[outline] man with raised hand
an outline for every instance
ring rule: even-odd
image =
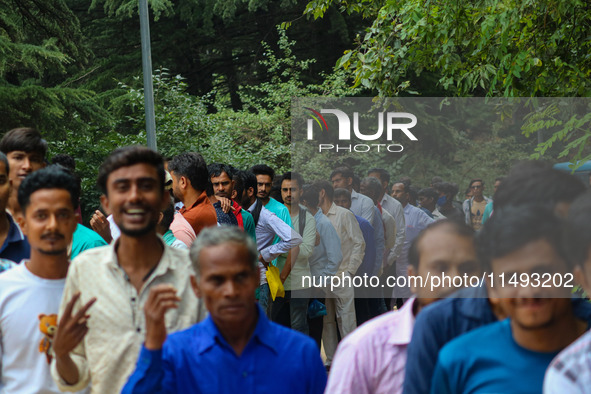
[[[91,249],[80,254],[70,266],[60,309],[59,327],[54,339],[54,360],[52,364],[52,375],[61,391],[77,391],[91,384],[93,393],[114,393],[120,391],[132,371],[145,336],[147,323],[142,312],[145,305],[158,304],[163,299],[172,295],[180,299],[178,307],[165,315],[167,331],[171,332],[186,328],[203,318],[199,302],[191,290],[189,278],[193,274],[187,250],[172,248],[164,244],[157,234],[156,228],[161,210],[170,202],[170,195],[164,191],[164,168],[162,158],[156,151],[140,146],[130,146],[115,150],[108,156],[99,169],[98,184],[102,191],[101,202],[105,210],[111,212],[122,236],[108,246]],[[79,312],[93,299],[97,300],[90,310],[91,318],[81,318],[86,314]]]
[[[326,374],[317,348],[313,340],[302,334],[269,321],[256,303],[254,294],[259,282],[258,253],[253,240],[242,231],[234,227],[206,228],[198,237],[191,248],[191,259],[194,265],[195,275],[190,277],[194,293],[203,300],[210,316],[204,321],[186,330],[167,336],[164,316],[167,310],[178,307],[179,298],[172,294],[157,306],[145,308],[148,331],[134,372],[124,388],[122,393],[170,393],[193,392],[230,393],[268,393],[278,391],[289,393],[323,393],[326,382]]]
[[[31,245],[31,257],[12,269],[0,275],[0,393],[60,393],[51,377],[50,366],[52,355],[52,343],[57,325],[57,316],[69,266],[68,247],[77,224],[77,216],[75,212],[79,199],[79,191],[75,178],[62,170],[60,166],[51,166],[38,171],[24,179],[19,190],[18,199],[23,214],[19,219],[23,232],[27,235]],[[82,308],[79,319],[85,314],[86,309]],[[93,303],[90,299],[88,306]]]

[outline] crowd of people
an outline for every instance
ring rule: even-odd
[[[591,383],[591,283],[591,194],[578,178],[538,162],[518,162],[506,176],[495,179],[493,197],[485,197],[485,182],[478,178],[470,180],[463,202],[455,200],[460,187],[435,176],[428,187],[417,188],[409,178],[374,167],[359,173],[344,165],[327,172],[325,179],[307,179],[293,170],[280,175],[265,163],[239,170],[228,163],[207,163],[199,153],[189,152],[166,158],[144,146],[116,148],[100,166],[97,179],[102,210],[95,211],[88,227],[82,225],[79,205],[81,189],[73,158],[60,154],[47,161],[47,144],[36,129],[20,128],[4,133],[0,146],[0,393],[56,393],[60,392],[125,393],[244,392],[342,393],[591,392]],[[428,287],[429,278],[446,276],[453,278],[481,276],[479,285],[444,283]],[[375,284],[352,285],[359,278],[375,278]]]

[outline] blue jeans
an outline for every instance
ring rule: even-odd
[[[266,315],[269,316],[269,303],[270,295],[269,284],[265,283],[259,286],[259,304],[260,306],[263,310]]]

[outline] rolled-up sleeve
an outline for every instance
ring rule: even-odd
[[[281,241],[273,245],[268,246],[260,251],[263,258],[267,263],[277,258],[281,254],[286,253],[291,249],[301,244],[303,240],[301,236],[296,232],[287,224],[271,212],[267,212],[264,219],[273,230],[277,236],[281,239]]]

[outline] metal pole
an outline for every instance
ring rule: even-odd
[[[149,22],[149,16],[147,0],[139,0],[139,9],[141,40],[142,60],[143,78],[144,86],[145,110],[147,142],[148,147],[152,149],[157,150],[155,130],[156,129],[155,122],[154,105],[153,88],[152,73],[151,52]]]

